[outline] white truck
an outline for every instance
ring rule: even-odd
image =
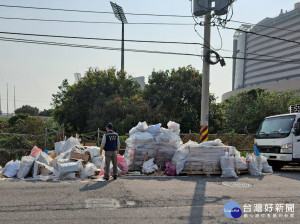
[[[272,166],[274,170],[279,170],[285,165],[300,165],[300,105],[294,105],[289,108],[290,112],[289,114],[285,114],[267,117],[263,121],[260,126],[255,137],[255,143],[260,153],[268,159],[268,163]]]

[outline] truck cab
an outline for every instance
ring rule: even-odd
[[[290,114],[285,114],[267,117],[263,120],[255,136],[255,144],[262,155],[266,157],[269,163],[273,168],[275,170],[279,170],[285,165],[300,165],[300,113],[288,113]]]

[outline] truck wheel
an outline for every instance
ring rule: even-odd
[[[280,171],[280,169],[284,166],[282,165],[273,165],[272,167],[273,171]]]
[[[278,162],[268,161],[270,166],[272,166],[273,171],[278,171],[285,165],[283,164]]]

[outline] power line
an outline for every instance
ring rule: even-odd
[[[17,42],[25,43],[38,44],[55,46],[74,47],[80,48],[97,49],[118,51],[122,50],[120,48],[106,47],[95,46],[87,45],[83,45],[66,43],[54,42],[42,41],[34,40],[22,39],[10,38],[0,37],[0,40],[4,41]],[[199,57],[202,55],[173,52],[153,51],[146,50],[132,49],[125,49],[125,51],[142,53],[163,54],[175,55],[186,56],[194,56]],[[222,58],[233,59],[249,60],[258,61],[272,62],[283,63],[300,64],[299,60],[291,60],[261,59],[255,58],[235,57],[224,57]]]
[[[248,22],[244,22],[235,20],[231,20],[228,22],[232,22],[236,23],[249,25],[254,26],[259,26],[261,27],[274,29],[279,30],[283,30],[291,32],[300,33],[300,31],[298,30],[292,30],[284,28],[280,28],[266,25],[256,24],[250,23]]]
[[[1,32],[0,30],[0,34],[16,35],[31,36],[43,37],[60,38],[72,39],[91,40],[112,41],[121,41],[121,39],[105,38],[88,37],[76,36],[55,35],[40,34],[28,33],[10,32]],[[154,41],[146,40],[134,40],[129,39],[123,41],[130,42],[147,43],[151,43],[170,44],[174,44],[199,45],[203,45],[200,43],[194,42],[190,42],[172,41],[158,41],[152,40]]]
[[[13,5],[0,5],[0,7],[17,8],[27,9],[44,10],[59,11],[72,12],[87,13],[106,14],[114,14],[113,12],[103,11],[84,10],[68,9],[56,8],[38,7],[27,6]],[[181,15],[171,15],[173,14],[166,15],[160,14],[142,13],[125,13],[126,15],[143,16],[148,16],[167,17],[172,17],[187,18],[191,18],[191,16]]]
[[[264,35],[266,34],[261,34],[250,31],[243,30],[238,28],[230,28],[232,27],[220,26],[225,29],[233,30],[246,33],[250,34],[254,34],[254,35],[266,37],[272,39],[281,40],[279,41],[284,41],[297,44],[300,44],[300,42],[296,41],[290,40],[285,39],[272,36]],[[217,26],[219,26],[218,24]]]
[[[71,23],[76,23],[95,24],[113,24],[118,25],[123,24],[118,22],[103,21],[105,22],[97,21],[92,21],[74,20],[66,20],[48,19],[30,18],[9,17],[8,17],[0,17],[0,19],[11,20],[31,21],[46,22],[52,22]],[[180,26],[190,26],[195,24],[183,23],[166,23],[148,22],[137,22],[135,23],[128,23],[126,24],[133,25],[166,25],[175,26],[173,25]]]
[[[113,12],[103,11],[82,10],[70,9],[55,8],[37,7],[30,6],[10,5],[0,5],[0,7],[15,8],[29,9],[42,10],[59,11],[72,12],[87,13],[106,14],[113,14]],[[124,13],[128,15],[139,16],[148,16],[167,17],[171,17],[188,18],[192,18],[192,16],[188,15],[184,15],[166,14],[162,14],[144,13]],[[229,19],[228,22],[233,22],[237,23],[244,24],[259,26],[263,27],[276,29],[280,30],[284,30],[292,32],[300,32],[300,31],[295,30],[291,30],[283,28],[279,28],[271,26],[256,24],[241,21],[233,20]],[[190,24],[188,25],[192,25],[194,24]]]
[[[68,39],[72,39],[91,40],[112,41],[117,41],[117,42],[121,41],[120,39],[106,38],[87,37],[77,36],[73,36],[55,35],[37,34],[29,33],[9,32],[0,32],[0,33],[4,34],[13,35],[34,36],[39,37],[61,38]],[[146,43],[150,43],[167,44],[171,44],[190,45],[199,45],[203,46],[203,44],[195,42],[190,42],[170,41],[159,41],[139,40],[132,40],[128,39],[130,40],[124,40],[127,42]],[[248,55],[262,56],[263,57],[277,58],[278,57],[268,55],[264,55],[252,53],[248,53]],[[222,51],[233,52],[232,50],[220,49]],[[239,52],[242,53],[244,52]]]
[[[66,43],[54,42],[42,41],[34,40],[22,39],[10,38],[0,37],[0,40],[4,41],[17,42],[27,43],[38,44],[46,45],[59,46],[72,47],[83,48],[96,49],[109,50],[118,51],[122,50],[120,48],[106,47],[95,46],[87,45],[72,44]],[[199,57],[201,56],[197,54],[183,53],[172,52],[156,51],[145,50],[133,49],[125,49],[125,51],[134,52],[145,53],[164,54],[174,55],[189,56],[195,56]]]

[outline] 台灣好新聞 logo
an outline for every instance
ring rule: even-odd
[[[242,211],[238,203],[234,201],[231,201],[227,202],[224,206],[223,210],[225,215],[229,218],[237,218],[241,217],[242,213]]]

